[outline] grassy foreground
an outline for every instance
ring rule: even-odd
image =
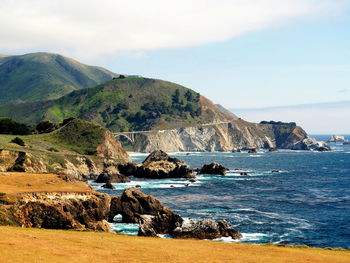
[[[64,263],[105,262],[153,262],[236,262],[253,263],[266,262],[270,263],[291,262],[343,263],[350,262],[350,251],[343,251],[312,248],[299,248],[237,244],[228,244],[216,242],[191,240],[173,240],[156,238],[134,237],[105,233],[34,229],[29,229],[10,227],[0,227],[0,251],[0,262],[6,263],[15,262],[60,262]]]
[[[27,192],[81,192],[92,191],[88,184],[80,181],[68,182],[65,181],[55,174],[37,174],[13,172],[0,172],[0,193],[11,195]]]

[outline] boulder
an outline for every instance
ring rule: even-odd
[[[187,164],[183,161],[177,158],[170,157],[167,153],[161,150],[156,150],[158,151],[154,151],[143,161],[143,165],[147,165],[153,162],[164,161],[170,162],[175,164],[178,165],[185,165]]]
[[[211,219],[202,219],[197,222],[191,219],[185,219],[182,223],[177,225],[177,227],[173,230],[172,235],[175,238],[185,238],[208,239],[214,239],[222,237],[232,237],[233,239],[237,239],[242,238],[242,235],[230,225],[227,221],[223,220],[216,222]]]
[[[305,139],[292,145],[291,149],[294,150],[305,150],[322,151],[331,151],[331,148],[324,142],[320,141],[320,142],[313,138],[309,137]]]
[[[163,151],[159,150],[151,153],[144,161],[142,165],[133,163],[118,166],[119,171],[124,175],[128,176],[132,176],[140,178],[160,179],[167,178],[195,178],[194,170],[189,167],[184,161],[169,156]]]
[[[250,149],[249,148],[248,153],[257,153],[257,149],[253,148],[254,149]]]
[[[327,142],[337,143],[339,143],[337,142],[342,143],[346,141],[344,136],[336,135],[332,135],[328,140]]]
[[[109,221],[111,222],[116,215],[122,215],[122,223],[139,223],[139,236],[156,236],[160,234],[169,234],[175,237],[180,238],[212,239],[222,237],[226,237],[230,236],[235,239],[241,238],[241,234],[237,231],[227,222],[223,220],[216,222],[210,219],[203,219],[197,222],[187,219],[185,220],[180,216],[174,213],[168,208],[164,206],[152,195],[143,194],[140,189],[134,188],[126,188],[121,197],[112,197],[110,206]]]
[[[106,182],[103,186],[102,184],[102,188],[111,189],[115,189],[115,187],[110,183],[112,182],[107,181],[109,182]]]
[[[279,150],[275,148],[271,148],[270,147],[269,152],[277,152]]]
[[[123,183],[130,182],[130,179],[124,175],[116,173],[114,174],[110,174],[106,172],[104,172],[100,174],[95,181],[97,183]]]
[[[114,217],[114,216],[119,214],[122,215],[122,223],[138,223],[142,215],[151,215],[166,214],[170,217],[174,215],[173,212],[166,207],[161,204],[159,200],[152,195],[147,195],[142,193],[140,189],[134,187],[125,189],[121,197],[112,197],[111,204],[110,215],[109,217],[111,221]]]
[[[198,174],[211,174],[226,175],[226,173],[229,169],[217,163],[213,162],[214,163],[206,164],[198,171]]]

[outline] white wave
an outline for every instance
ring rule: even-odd
[[[232,237],[223,237],[212,240],[214,241],[218,241],[230,243],[239,242],[250,242],[259,241],[264,238],[268,237],[268,235],[261,233],[241,233],[243,237],[240,239],[232,239]]]

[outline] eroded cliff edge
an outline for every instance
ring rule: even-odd
[[[294,123],[262,124],[252,123],[239,119],[227,122],[223,122],[216,124],[211,124],[194,127],[188,127],[184,128],[149,132],[145,133],[134,133],[132,142],[122,138],[122,136],[119,136],[130,149],[139,152],[151,152],[158,149],[161,149],[167,152],[192,151],[202,151],[206,152],[221,151],[230,151],[238,149],[257,148],[280,148],[291,149],[293,145],[304,140],[308,137],[307,133],[300,127]]]

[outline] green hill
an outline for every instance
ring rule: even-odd
[[[30,54],[15,56],[10,56],[0,55],[0,104],[12,102],[31,102],[56,99],[72,91],[97,85],[107,81],[118,75],[103,68],[84,65],[74,60],[57,54],[45,53],[34,53]]]
[[[232,116],[225,115],[210,101],[191,90],[177,84],[165,81],[145,78],[129,78],[121,78],[112,80],[104,84],[91,88],[74,91],[56,100],[50,101],[26,103],[21,104],[0,106],[0,116],[9,117],[19,121],[28,122],[33,124],[45,119],[55,121],[62,121],[67,118],[73,117],[95,122],[114,131],[145,130],[175,128],[188,126],[192,126],[203,123],[231,120]]]

